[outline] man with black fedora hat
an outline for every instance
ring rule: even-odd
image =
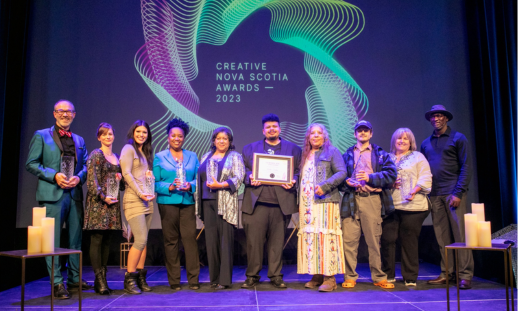
[[[434,131],[431,136],[425,139],[421,145],[421,151],[428,160],[433,176],[430,197],[432,204],[432,217],[435,234],[440,248],[441,256],[441,273],[438,278],[428,281],[428,284],[437,285],[446,283],[446,277],[452,277],[445,275],[445,246],[457,242],[464,242],[465,238],[464,227],[464,215],[467,211],[466,197],[472,173],[470,157],[467,139],[464,135],[450,128],[447,123],[453,119],[453,115],[443,105],[434,105],[430,111],[426,112],[425,117],[432,124]],[[460,289],[471,289],[471,280],[473,276],[474,264],[471,250],[459,250],[458,262]],[[448,263],[449,267],[453,267],[453,256],[449,257]]]

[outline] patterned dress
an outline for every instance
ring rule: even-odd
[[[345,273],[345,262],[343,250],[341,223],[339,204],[334,202],[324,203],[314,203],[314,196],[315,164],[313,160],[306,160],[302,173],[300,193],[299,220],[298,243],[298,254],[297,273],[302,274],[322,274],[328,276],[339,274]]]
[[[121,230],[120,192],[117,198],[119,202],[109,205],[104,200],[106,196],[107,192],[106,188],[108,176],[113,175],[116,173],[121,173],[121,169],[120,165],[114,165],[107,161],[101,149],[94,149],[91,153],[88,159],[87,166],[88,171],[87,180],[87,189],[88,189],[85,207],[84,220],[84,230]],[[120,181],[120,190],[124,191],[124,182]]]

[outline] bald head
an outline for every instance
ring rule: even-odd
[[[61,99],[54,105],[54,110],[62,109],[65,110],[70,110],[75,112],[75,109],[74,104],[67,100]],[[63,105],[68,105],[66,106],[70,108],[56,108],[59,106],[61,107]]]

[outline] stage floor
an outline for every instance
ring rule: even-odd
[[[282,290],[273,287],[266,276],[266,269],[263,269],[261,283],[253,289],[240,289],[241,284],[245,281],[245,267],[234,267],[234,284],[231,289],[218,291],[209,288],[208,268],[202,268],[200,277],[201,287],[198,291],[189,290],[186,282],[182,282],[182,291],[172,291],[168,285],[166,267],[148,267],[148,282],[155,291],[138,295],[128,295],[122,290],[124,270],[114,267],[109,267],[108,278],[110,287],[116,291],[110,296],[96,295],[93,290],[83,292],[83,310],[90,310],[231,310],[342,310],[356,308],[366,310],[446,310],[446,293],[445,286],[427,286],[426,281],[436,277],[440,271],[438,266],[422,263],[420,267],[420,276],[416,287],[406,287],[400,277],[395,284],[395,289],[385,290],[374,286],[370,281],[370,273],[367,264],[359,264],[358,271],[360,278],[354,289],[345,289],[340,286],[332,293],[322,293],[315,289],[305,289],[303,284],[312,278],[308,275],[297,275],[295,265],[283,267],[284,279],[288,284],[288,289]],[[505,310],[505,285],[478,278],[474,278],[473,289],[461,291],[461,308],[472,310]],[[25,307],[29,310],[50,310],[50,286],[48,277],[26,284]],[[0,292],[0,310],[13,310],[20,309],[21,286]],[[55,310],[78,310],[78,294],[73,290],[71,300],[55,300]],[[94,275],[91,267],[84,267],[84,279],[93,284]],[[450,295],[452,311],[456,309],[456,287],[450,286]],[[341,283],[344,276],[338,276],[337,281]],[[185,270],[182,269],[182,280],[185,280]]]

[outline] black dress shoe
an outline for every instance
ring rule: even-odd
[[[459,288],[462,289],[470,289],[472,288],[471,281],[472,280],[469,280],[461,279],[459,284]]]
[[[276,277],[278,278],[271,279],[270,283],[271,282],[276,288],[286,289],[287,287],[282,278],[283,277]]]
[[[439,285],[446,284],[446,281],[447,279],[443,277],[439,276],[439,277],[435,278],[437,279],[429,280],[427,283],[431,285]],[[451,283],[451,278],[450,281]]]
[[[82,290],[88,290],[93,289],[93,286],[89,284],[83,279],[82,281],[81,279],[82,285]],[[74,289],[78,289],[79,287],[79,282],[75,283],[69,282],[67,282],[67,286],[70,290]]]
[[[231,285],[223,285],[219,284],[214,288],[217,290],[227,289],[231,288]]]
[[[59,299],[68,299],[72,296],[70,294],[65,287],[66,286],[62,283],[55,285],[54,286],[54,298]]]
[[[255,277],[248,277],[245,281],[241,288],[251,288],[255,286],[259,283],[259,278]]]
[[[189,284],[189,289],[193,290],[197,290],[200,289],[200,284]]]
[[[180,284],[173,284],[169,286],[171,287],[170,288],[174,290],[181,290],[181,288]]]

